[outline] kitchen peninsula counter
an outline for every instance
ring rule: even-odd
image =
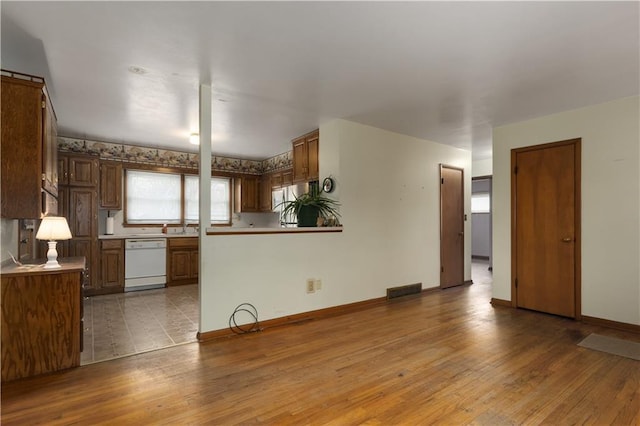
[[[206,235],[251,235],[274,234],[291,234],[314,233],[335,233],[342,232],[343,228],[340,226],[338,227],[307,227],[285,228],[235,228],[233,227],[229,228],[215,227],[206,229]]]

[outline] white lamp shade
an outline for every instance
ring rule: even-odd
[[[41,240],[46,240],[50,241],[57,240],[67,240],[72,238],[71,232],[65,217],[55,217],[51,216],[49,217],[44,217],[37,232],[36,239]]]

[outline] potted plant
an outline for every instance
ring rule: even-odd
[[[312,186],[308,192],[299,196],[295,196],[294,200],[282,202],[280,205],[284,206],[282,212],[285,217],[292,217],[294,214],[297,219],[298,227],[313,227],[318,226],[318,218],[324,218],[323,222],[329,220],[334,220],[341,215],[336,210],[340,203],[323,195],[323,191],[318,189],[317,186]]]

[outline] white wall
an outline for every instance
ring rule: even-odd
[[[478,177],[491,176],[493,172],[493,158],[487,158],[489,159],[478,160],[472,161],[472,177]]]
[[[336,191],[331,194],[341,202],[343,232],[332,234],[209,236],[202,239],[201,316],[200,331],[227,329],[229,317],[238,304],[245,302],[254,304],[263,320],[385,296],[386,288],[420,282],[426,288],[439,286],[439,163],[465,168],[465,211],[470,217],[471,163],[470,152],[342,120],[336,120],[320,127],[320,178],[332,175],[336,182]],[[470,221],[465,226],[465,279],[470,280]],[[306,278],[322,279],[323,289],[313,294],[306,294]]]
[[[640,209],[640,165],[639,97],[633,97],[543,117],[524,122],[496,128],[493,133],[493,256],[493,297],[511,301],[510,280],[511,239],[510,234],[510,151],[514,148],[582,137],[582,315],[640,325]]]
[[[18,259],[19,242],[18,241],[19,237],[18,220],[10,219],[0,219],[0,242],[1,246],[0,251],[0,262],[10,259],[9,251]]]

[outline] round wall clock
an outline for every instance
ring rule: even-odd
[[[332,178],[328,177],[324,179],[323,184],[323,191],[327,193],[329,193],[333,191],[334,187],[334,182]]]

